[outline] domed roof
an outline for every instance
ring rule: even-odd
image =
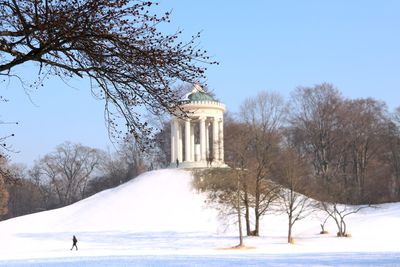
[[[193,87],[192,91],[188,94],[187,94],[185,98],[191,102],[204,101],[216,101],[213,97],[206,93],[199,84],[195,84]]]

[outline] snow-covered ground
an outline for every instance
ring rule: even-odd
[[[204,202],[204,197],[191,188],[192,178],[190,172],[179,170],[160,170],[146,173],[135,179],[116,188],[104,191],[84,200],[64,208],[15,218],[0,223],[0,266],[197,266],[347,266],[400,266],[400,203],[381,205],[377,208],[365,209],[347,218],[348,228],[352,238],[337,238],[335,225],[331,222],[325,227],[331,234],[319,235],[321,218],[316,214],[295,224],[294,229],[295,244],[286,244],[287,220],[285,215],[268,215],[262,219],[261,237],[245,238],[245,245],[255,248],[246,250],[236,250],[226,249],[238,244],[236,227],[220,220],[217,211],[207,207]],[[70,251],[72,235],[77,235],[79,251]]]

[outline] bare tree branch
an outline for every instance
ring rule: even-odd
[[[125,120],[126,130],[139,140],[141,145],[149,144],[152,132],[135,111],[136,106],[144,106],[153,112],[167,111],[176,115],[182,114],[179,105],[179,97],[173,89],[175,83],[180,81],[192,83],[203,80],[205,67],[199,65],[205,63],[212,63],[204,50],[197,48],[198,33],[192,39],[185,43],[177,41],[181,31],[169,35],[163,34],[157,29],[161,23],[168,23],[170,19],[170,11],[161,16],[150,14],[150,10],[155,4],[150,1],[128,0],[56,0],[52,1],[36,0],[1,0],[0,6],[0,74],[12,75],[16,66],[30,61],[39,63],[40,72],[46,68],[51,75],[61,77],[87,77],[92,80],[92,90],[98,97],[106,102],[107,123],[112,137],[121,137],[117,123],[119,116]]]

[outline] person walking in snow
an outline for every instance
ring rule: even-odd
[[[73,243],[71,250],[72,250],[75,246],[76,250],[78,250],[77,243],[78,241],[76,237],[75,236],[74,234],[72,239]]]

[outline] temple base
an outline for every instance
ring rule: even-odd
[[[177,164],[173,162],[169,165],[169,168],[189,169],[202,168],[230,168],[229,166],[222,162],[212,162],[212,164],[210,164],[205,161],[199,161],[195,162],[180,162],[178,167]]]

